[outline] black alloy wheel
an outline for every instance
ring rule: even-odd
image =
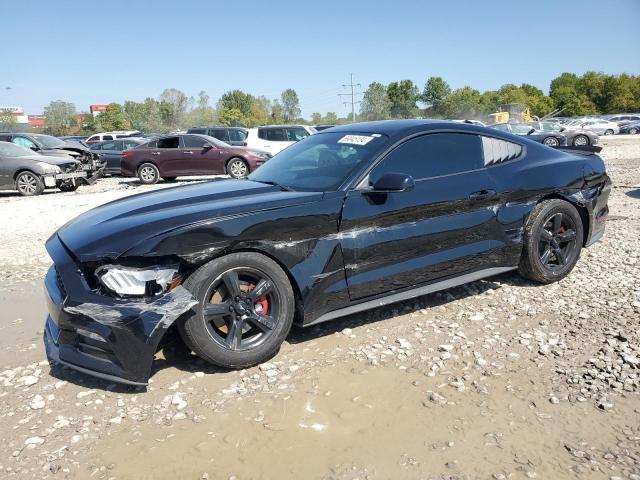
[[[295,309],[294,293],[287,275],[275,261],[257,252],[236,252],[213,260],[202,266],[188,277],[183,286],[200,302],[193,309],[193,313],[177,325],[186,345],[200,357],[216,365],[228,368],[244,368],[267,360],[276,353],[287,336],[292,326]]]
[[[577,240],[575,223],[571,217],[560,212],[554,214],[546,220],[540,233],[539,248],[540,261],[545,268],[553,271],[563,267],[572,261],[576,251]]]
[[[271,279],[265,273],[254,269],[243,268],[228,271],[223,274],[212,283],[205,297],[209,299],[209,303],[205,304],[202,310],[202,318],[213,341],[230,350],[239,351],[251,349],[263,343],[272,335],[279,316],[279,295]]]

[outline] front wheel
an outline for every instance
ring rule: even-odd
[[[554,137],[548,137],[543,140],[543,144],[552,147],[554,147],[559,145],[559,140]]]
[[[20,173],[16,178],[16,188],[20,195],[25,196],[32,196],[39,195],[43,192],[45,187],[41,177],[40,176],[29,171],[25,171]]]
[[[615,132],[611,129],[607,129],[604,133],[604,135],[613,135],[614,133]]]
[[[158,168],[153,164],[149,163],[145,163],[140,166],[138,170],[138,175],[139,179],[142,184],[153,184],[157,183],[160,177]]]
[[[573,146],[586,146],[590,144],[589,138],[587,136],[583,135],[578,135],[574,138],[573,142]]]
[[[630,129],[629,130],[629,134],[633,134],[634,135],[639,133],[640,131],[640,129],[634,127]]]
[[[233,178],[238,179],[245,178],[249,173],[249,168],[247,164],[243,159],[239,158],[232,158],[227,165],[227,173]]]
[[[294,294],[286,273],[272,260],[258,253],[245,252],[232,254],[216,259],[201,267],[188,278],[184,285],[193,295],[199,303],[194,309],[196,313],[177,326],[187,346],[202,358],[216,365],[228,368],[244,368],[266,361],[276,353],[290,331],[294,314]]]
[[[526,278],[541,283],[552,283],[565,277],[573,269],[579,258],[582,246],[583,232],[583,227],[580,215],[574,206],[564,200],[550,199],[538,204],[532,211],[525,226],[522,255],[518,269],[520,274]]]

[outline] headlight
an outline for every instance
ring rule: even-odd
[[[47,174],[56,174],[61,173],[61,169],[58,166],[42,162],[38,162],[38,166],[43,169],[44,173]]]
[[[267,159],[271,157],[272,156],[268,153],[266,152],[254,151],[249,152],[254,156],[259,157],[257,158]]]
[[[95,274],[102,285],[110,291],[120,296],[127,295],[135,295],[139,296],[146,295],[158,295],[166,292],[179,284],[180,278],[178,274],[178,265],[168,265],[138,268],[115,265],[104,265],[95,270]]]

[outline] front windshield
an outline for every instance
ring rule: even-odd
[[[553,131],[561,131],[561,128],[559,124],[551,122],[544,122],[542,123],[544,130]]]
[[[52,136],[39,134],[34,136],[37,140],[39,142],[46,148],[54,148],[62,146],[65,142],[58,138]]]
[[[0,142],[0,157],[20,157],[33,156],[34,152],[33,151],[18,145],[12,143],[6,142]]]
[[[347,134],[343,132],[320,133],[309,136],[280,152],[249,176],[250,180],[259,182],[274,183],[294,190],[313,191],[335,191],[347,178],[353,171],[368,161],[388,143],[388,136],[377,134]]]

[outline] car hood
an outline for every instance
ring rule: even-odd
[[[279,187],[246,180],[218,180],[164,189],[132,196],[103,205],[88,211],[60,228],[57,233],[60,239],[80,262],[87,262],[118,258],[145,240],[205,222],[213,222],[230,217],[317,201],[322,198],[322,193],[282,191]],[[209,243],[217,239],[206,239]]]

